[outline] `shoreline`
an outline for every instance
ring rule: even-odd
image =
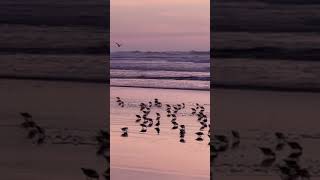
[[[211,83],[210,86],[211,86],[211,90],[217,89],[234,90],[240,90],[257,91],[261,91],[280,92],[293,92],[293,93],[298,92],[305,93],[320,93],[320,87],[318,88],[306,88],[300,87],[302,88],[296,87],[285,87],[275,86],[257,85],[239,84],[233,84],[215,83]]]
[[[320,87],[318,88],[313,88],[293,87],[295,88],[287,87],[281,87],[271,86],[259,85],[237,84],[214,83],[211,83],[211,88],[209,89],[184,88],[158,87],[146,87],[140,86],[118,85],[111,85],[110,84],[110,80],[108,78],[107,80],[103,79],[94,79],[78,78],[70,77],[66,78],[50,77],[38,77],[28,76],[22,77],[24,76],[1,75],[3,76],[0,76],[0,80],[16,80],[39,81],[46,81],[53,82],[51,81],[59,82],[82,83],[105,84],[109,85],[112,87],[123,87],[136,88],[159,89],[169,89],[186,90],[190,90],[209,91],[217,89],[221,90],[225,89],[226,90],[236,90],[259,91],[281,92],[296,93],[320,93]]]

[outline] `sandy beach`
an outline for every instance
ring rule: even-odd
[[[83,83],[48,81],[16,80],[11,80],[1,79],[0,84],[1,93],[0,140],[0,166],[2,170],[2,178],[6,179],[15,180],[25,179],[27,180],[50,179],[54,180],[58,179],[62,180],[79,179],[86,179],[81,171],[80,167],[96,169],[100,174],[103,172],[107,164],[104,158],[96,156],[96,152],[97,146],[95,141],[95,137],[100,129],[108,129],[109,123],[106,118],[108,107],[108,86],[103,84],[93,83]],[[40,126],[44,128],[47,135],[51,137],[47,139],[46,143],[39,145],[35,144],[33,139],[27,139],[28,130],[21,128],[20,124],[24,121],[19,112],[28,112],[33,115],[33,120]]]
[[[197,136],[193,133],[199,131],[199,125],[195,116],[191,115],[191,109],[196,102],[202,105],[206,108],[205,113],[209,118],[210,96],[209,91],[163,89],[141,88],[111,87],[110,91],[111,117],[111,141],[110,139],[111,147],[110,151],[111,161],[111,179],[116,180],[124,180],[129,178],[138,179],[165,179],[169,180],[186,179],[193,180],[198,179],[202,180],[209,179],[210,169],[209,150],[207,133],[208,129],[204,131],[204,141],[200,142],[196,141]],[[137,113],[139,113],[139,103],[153,101],[154,98],[158,98],[161,103],[166,104],[176,104],[184,102],[186,107],[177,113],[177,121],[180,125],[184,124],[186,128],[185,143],[179,143],[179,129],[172,129],[171,118],[166,116],[165,107],[153,107],[149,116],[154,119],[156,111],[161,114],[160,134],[158,135],[152,126],[146,133],[139,133],[141,128],[139,124],[135,122]],[[128,137],[122,137],[121,127],[128,127]],[[118,105],[115,97],[120,97],[125,103],[123,108]]]
[[[275,150],[277,143],[275,132],[282,132],[288,140],[298,142],[303,148],[303,154],[298,160],[301,167],[308,169],[312,179],[319,179],[320,171],[320,157],[318,153],[320,149],[319,140],[320,142],[320,133],[317,126],[319,114],[318,108],[320,104],[320,93],[290,92],[265,91],[245,90],[238,90],[214,89],[212,98],[215,103],[212,110],[214,112],[213,116],[214,130],[215,135],[222,134],[230,137],[230,130],[237,130],[241,136],[240,146],[235,149],[230,149],[218,155],[213,164],[213,174],[212,179],[222,179],[226,180],[241,179],[280,179],[280,173],[276,166],[283,163],[283,160],[293,151],[286,145],[283,150]],[[276,152],[276,160],[270,164],[262,163],[265,159],[264,155],[260,152],[259,147],[268,147],[272,149]]]

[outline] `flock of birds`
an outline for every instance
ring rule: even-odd
[[[281,152],[286,145],[290,150],[288,156],[280,160],[281,163],[277,163],[275,166],[280,174],[280,177],[284,180],[310,179],[310,174],[307,169],[302,167],[299,164],[299,159],[303,153],[303,148],[299,143],[288,140],[284,134],[276,131],[275,136],[277,143],[276,148],[264,147],[258,147],[264,157],[264,158],[260,166],[267,167],[274,165],[277,159],[277,152]],[[140,124],[141,128],[140,133],[147,133],[153,126],[157,134],[160,134],[161,117],[159,112],[155,112],[156,116],[154,119],[149,116],[152,109],[156,109],[162,107],[162,103],[156,98],[154,102],[140,103],[140,113],[136,115],[136,119],[135,122]],[[228,136],[215,134],[209,143],[211,151],[210,159],[212,164],[220,153],[228,151],[229,149],[234,150],[239,147],[241,138],[239,132],[235,130],[231,130],[231,140]],[[182,124],[178,124],[177,119],[178,112],[186,107],[184,103],[172,105],[165,103],[165,109],[167,113],[167,117],[171,117],[172,129],[179,129],[180,133],[180,142],[185,143],[186,126]],[[207,134],[210,140],[210,125],[204,112],[205,108],[197,103],[191,109],[191,115],[196,116],[197,120],[200,124],[199,131],[194,133],[197,135],[196,141],[203,141],[204,132],[207,127],[208,129]],[[129,129],[128,127],[121,128],[121,137],[128,137]],[[116,101],[120,107],[124,107],[124,101],[120,97],[116,97]]]
[[[303,147],[297,142],[290,141],[284,134],[280,132],[275,132],[275,140],[277,143],[275,147],[258,147],[259,151],[263,154],[264,158],[260,165],[263,167],[268,168],[274,165],[276,169],[280,174],[281,179],[286,180],[292,180],[303,179],[308,180],[311,176],[307,168],[303,168],[299,163],[299,158],[300,159],[303,153]],[[226,135],[214,135],[213,139],[215,139],[211,145],[211,154],[210,158],[211,164],[214,164],[215,159],[217,158],[219,153],[226,152],[229,148],[229,141]],[[232,148],[238,147],[240,143],[240,135],[237,131],[232,131],[232,134],[235,140],[232,144]],[[286,146],[289,153],[284,157],[277,156],[283,151]]]
[[[281,178],[284,180],[309,179],[311,176],[307,169],[302,167],[299,163],[299,159],[303,154],[303,148],[299,143],[291,141],[281,132],[275,132],[275,139],[277,143],[275,147],[258,147],[264,157],[261,166],[266,167],[271,167],[273,164],[277,168]],[[159,136],[160,134],[161,116],[159,112],[155,112],[156,116],[154,119],[150,117],[150,113],[153,108],[157,109],[162,107],[162,103],[156,98],[154,102],[140,103],[140,113],[136,115],[136,121],[141,127],[140,133],[147,133],[152,126]],[[221,135],[215,134],[209,143],[211,151],[210,160],[211,164],[214,164],[215,159],[218,158],[220,153],[227,152],[230,148],[233,149],[238,148],[240,144],[240,132],[233,130],[231,132],[231,140],[225,135]],[[27,138],[32,140],[34,144],[40,145],[46,143],[46,139],[51,138],[46,133],[45,129],[39,125],[33,120],[32,115],[26,112],[22,112],[19,114],[23,117],[23,121],[20,126],[28,131]],[[186,128],[184,124],[179,124],[177,121],[177,116],[179,111],[186,108],[185,103],[171,105],[165,103],[165,110],[168,118],[171,118],[172,130],[179,129],[179,142],[185,143]],[[191,108],[191,115],[195,116],[200,125],[199,131],[194,133],[197,135],[196,141],[203,141],[204,132],[208,127],[207,135],[210,139],[210,125],[204,112],[206,108],[196,103],[194,107]],[[101,156],[109,163],[110,159],[108,153],[110,145],[109,144],[109,138],[110,136],[108,132],[101,129],[95,137],[95,141],[97,142],[97,148],[96,155]],[[87,179],[99,179],[100,175],[96,170],[88,168],[81,168],[81,170]],[[286,147],[290,148],[289,153],[285,158],[280,159],[280,163],[276,163],[277,158],[279,160],[278,154]],[[128,137],[129,133],[129,128],[124,126],[121,130],[121,137]],[[102,174],[105,179],[109,179],[110,173],[110,169],[108,166]],[[122,101],[120,97],[116,97],[116,101],[120,107],[124,107],[124,101]]]
[[[41,127],[32,119],[32,115],[26,112],[22,112],[19,114],[23,117],[24,121],[21,125],[24,129],[25,128],[28,132],[27,138],[33,140],[33,143],[35,143],[39,145],[45,143],[46,137],[47,137],[45,133],[45,129]]]
[[[162,104],[157,97],[153,102],[151,100],[147,103],[140,103],[139,108],[139,114],[136,115],[135,123],[139,123],[141,127],[140,133],[147,133],[151,127],[154,129],[159,136],[162,128],[160,128],[161,122],[161,115],[159,111],[162,106]],[[186,142],[185,138],[186,132],[186,126],[183,124],[179,124],[177,121],[178,114],[181,110],[186,108],[185,103],[177,104],[172,105],[168,104],[165,104],[165,109],[167,118],[171,118],[172,130],[179,130],[179,142],[184,143]],[[197,135],[196,141],[202,141],[204,140],[203,136],[205,135],[204,131],[208,128],[207,134],[210,141],[210,125],[208,121],[207,115],[205,115],[205,107],[199,104],[197,102],[194,107],[191,108],[191,116],[195,116],[200,125],[198,132],[195,132],[195,135]],[[121,130],[121,137],[128,137],[129,129],[128,127],[122,127]],[[120,97],[116,97],[116,102],[120,107],[124,107],[124,101]],[[152,118],[150,115],[150,111],[154,109],[157,111],[156,113],[156,117]]]
[[[41,127],[34,121],[32,116],[30,113],[26,112],[22,112],[19,114],[23,117],[23,121],[20,126],[28,131],[27,137],[28,139],[32,139],[34,144],[40,145],[46,143],[48,139],[52,139],[51,135],[46,134],[45,128]],[[96,136],[94,138],[96,142],[97,149],[96,154],[97,156],[101,156],[107,161],[106,164],[109,165],[110,161],[109,150],[110,145],[109,144],[110,135],[108,131],[104,130],[100,130]],[[95,170],[90,168],[80,168],[82,172],[87,179],[99,179],[100,177],[99,173]],[[100,175],[104,177],[104,179],[109,180],[110,178],[110,169],[108,165],[102,174]],[[57,136],[56,138],[62,138],[61,136]],[[69,136],[68,137],[64,139],[66,140]],[[90,144],[85,144],[88,145],[92,145]],[[79,144],[75,144],[73,145],[77,145]]]

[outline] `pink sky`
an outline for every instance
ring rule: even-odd
[[[210,43],[210,0],[111,0],[111,51],[118,51],[134,50],[147,51],[183,51],[196,50],[209,51]],[[114,43],[116,41],[124,44],[121,48],[117,48]]]

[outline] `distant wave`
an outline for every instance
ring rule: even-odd
[[[306,61],[320,61],[320,48],[287,48],[265,47],[255,47],[253,48],[212,48],[212,57],[215,58],[254,58],[257,60],[262,59],[268,59],[273,60],[271,59],[279,60],[283,59],[284,60],[292,60],[299,61],[297,60]]]
[[[210,81],[210,77],[191,77],[193,76],[187,77],[153,77],[139,76],[123,77],[111,76],[111,78],[120,79],[162,79],[166,80],[164,79],[173,80],[189,80],[206,81]]]
[[[210,72],[210,53],[208,52],[195,51],[183,52],[176,51],[166,52],[152,52],[130,51],[124,52],[112,52],[110,64],[111,70],[110,74],[111,80],[111,85],[116,86],[136,87],[157,88],[188,89],[209,90]]]
[[[304,86],[306,87],[301,86],[287,85],[281,86],[271,85],[255,84],[237,83],[233,83],[215,82],[211,82],[210,85],[210,89],[214,90],[215,89],[231,89],[246,90],[265,91],[271,91],[290,92],[302,92],[315,93],[319,93],[320,91],[320,87]]]
[[[36,76],[24,76],[6,75],[0,75],[0,79],[18,80],[32,80],[49,81],[56,81],[73,82],[91,83],[97,83],[110,84],[110,80],[109,79],[101,78],[90,78],[72,77],[62,77],[44,76],[40,76],[42,77]]]

